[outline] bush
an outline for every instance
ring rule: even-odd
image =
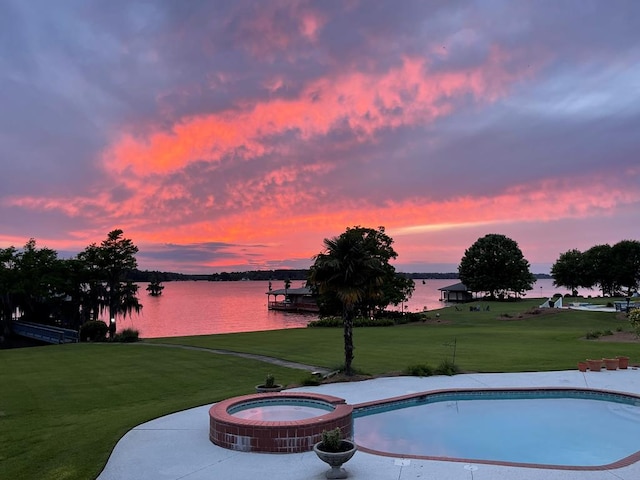
[[[586,339],[596,339],[603,335],[602,334],[600,331],[589,331],[591,332],[587,332],[585,336]]]
[[[316,386],[321,385],[322,381],[320,377],[316,375],[309,374],[309,375],[303,378],[300,383],[304,386]]]
[[[429,365],[425,364],[417,364],[409,366],[405,369],[405,373],[411,376],[426,377],[434,375],[433,369]]]
[[[636,308],[630,311],[627,317],[630,324],[634,332],[637,336],[640,336],[640,309]]]
[[[114,341],[124,343],[133,343],[139,341],[139,332],[134,329],[129,328],[124,330],[115,336]]]
[[[446,375],[451,376],[460,373],[459,367],[449,360],[443,360],[438,366],[435,370],[435,375]]]
[[[359,317],[354,319],[354,327],[365,327],[388,326],[392,326],[396,323],[391,319],[374,319]],[[309,322],[307,327],[333,327],[331,328],[339,327],[343,327],[343,320],[339,317],[323,317],[318,320]]]
[[[106,336],[108,332],[108,328],[107,324],[103,321],[89,321],[84,323],[81,327],[79,332],[81,341],[89,341],[100,342],[106,340]]]

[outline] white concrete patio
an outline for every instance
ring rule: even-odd
[[[216,479],[247,480],[323,480],[327,465],[320,461],[313,452],[297,454],[272,454],[244,453],[223,449],[211,443],[208,438],[209,422],[208,411],[211,404],[170,415],[145,423],[128,432],[117,444],[98,480],[206,480]],[[311,391],[338,396],[353,404],[418,392],[451,388],[552,387],[566,387],[591,388],[640,394],[640,371],[634,368],[626,370],[591,372],[568,371],[497,374],[468,374],[449,377],[392,377],[352,383],[340,383],[295,389],[292,391]],[[372,480],[494,480],[498,479],[521,480],[636,480],[640,478],[640,462],[623,468],[601,471],[581,471],[526,468],[442,461],[432,461],[379,456],[358,452],[345,466],[350,478]]]

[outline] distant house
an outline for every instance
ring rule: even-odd
[[[445,287],[439,289],[441,296],[440,300],[443,301],[453,303],[458,303],[472,301],[473,297],[472,292],[462,283],[458,283]]]
[[[271,290],[267,291],[268,299],[268,309],[273,310],[302,312],[311,312],[315,313],[319,312],[319,307],[309,288],[305,287],[294,288]],[[280,301],[279,296],[283,297]]]

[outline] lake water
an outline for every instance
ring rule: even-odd
[[[305,327],[309,321],[317,319],[317,315],[270,311],[267,308],[268,281],[209,282],[205,281],[188,281],[184,282],[165,282],[162,296],[150,297],[146,291],[146,283],[140,283],[139,296],[143,308],[141,313],[125,319],[120,318],[117,323],[118,329],[133,328],[139,331],[141,337],[146,338],[167,337],[270,330]],[[411,299],[404,305],[405,311],[414,312],[443,308],[438,289],[457,283],[457,280],[430,280],[415,280],[415,290]],[[537,280],[533,290],[528,293],[527,298],[548,297],[557,292],[565,294],[567,290],[554,288],[551,279]],[[303,281],[293,281],[291,288],[303,287]],[[272,282],[274,289],[284,288],[284,283]],[[593,291],[584,291],[584,295],[598,295]]]

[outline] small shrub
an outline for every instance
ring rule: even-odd
[[[640,336],[640,309],[638,308],[634,308],[628,313],[627,318],[634,332],[637,336]]]
[[[265,379],[264,386],[268,388],[273,388],[275,385],[275,378],[272,374],[268,374]]]
[[[624,329],[622,328],[624,327],[618,326],[616,329],[617,332],[623,332]]]
[[[316,375],[309,374],[309,375],[303,378],[300,382],[302,386],[317,386],[322,384],[322,381],[320,377]]]
[[[385,318],[377,318],[371,319],[369,318],[359,317],[354,319],[353,323],[354,327],[381,327],[392,326],[396,324],[393,319]],[[343,320],[339,317],[323,317],[318,320],[309,322],[307,326],[312,328],[318,327],[343,328]]]
[[[124,343],[133,343],[139,341],[139,332],[134,329],[129,328],[124,330],[115,336],[114,341]]]
[[[409,366],[405,369],[405,374],[412,376],[425,377],[432,376],[434,373],[433,368],[426,364],[417,364]]]
[[[342,438],[342,433],[339,427],[334,428],[336,429],[328,430],[324,430],[321,435],[322,435],[322,449],[325,451],[336,452],[340,451]]]
[[[449,360],[444,359],[438,366],[435,370],[435,375],[445,375],[450,376],[458,374],[460,371],[459,367]]]
[[[608,329],[609,330],[605,330],[602,334],[604,336],[609,336],[613,335],[613,334],[612,330]]]
[[[103,321],[89,321],[84,323],[80,328],[80,341],[91,341],[98,342],[105,341],[108,330],[107,324]]]
[[[598,338],[603,334],[599,331],[589,331],[591,332],[587,332],[585,336],[586,339],[596,339]]]

